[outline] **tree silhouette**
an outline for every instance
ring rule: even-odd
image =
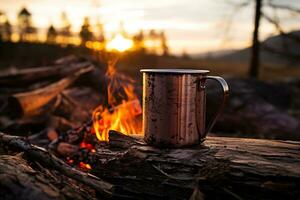
[[[161,45],[162,52],[164,56],[170,55],[169,54],[169,49],[167,43],[167,41],[164,31],[161,31],[160,35]]]
[[[12,27],[9,21],[8,22],[8,18],[4,24],[3,33],[3,39],[6,41],[11,41],[12,29]]]
[[[259,55],[260,50],[259,33],[260,20],[261,16],[262,2],[262,0],[255,0],[255,9],[254,28],[252,42],[251,54],[250,63],[249,76],[254,78],[258,78],[259,73],[260,59],[259,60],[260,54]]]
[[[123,37],[127,38],[128,36],[128,34],[125,29],[124,23],[122,20],[119,24],[119,32]]]
[[[0,40],[6,41],[10,41],[11,40],[12,28],[10,23],[7,18],[5,14],[0,11]]]
[[[37,30],[32,25],[31,13],[24,7],[25,8],[22,8],[18,15],[18,24],[20,40],[23,41],[32,41],[36,40],[36,34]]]
[[[64,12],[62,12],[61,17],[61,28],[59,32],[58,37],[59,35],[61,39],[60,42],[64,44],[68,44],[71,36],[72,36],[71,31],[71,24],[68,18],[66,13]]]
[[[103,24],[99,21],[101,20],[97,19],[96,28],[98,31],[97,38],[96,40],[103,43],[105,42],[105,38]]]
[[[153,54],[162,53],[160,52],[161,42],[159,36],[159,34],[153,29],[151,29],[148,34],[147,37],[147,42],[148,40],[146,48],[147,52],[149,52]]]
[[[233,3],[234,9],[233,17],[240,9],[245,7],[249,5],[250,3],[255,2],[254,27],[252,36],[252,40],[250,60],[249,70],[248,75],[253,78],[258,78],[260,69],[260,49],[262,48],[273,53],[284,56],[289,59],[300,60],[300,55],[291,54],[285,46],[284,41],[282,45],[284,50],[279,50],[265,45],[261,46],[260,44],[259,37],[260,23],[261,19],[265,19],[269,23],[273,24],[278,33],[282,36],[283,40],[286,38],[292,39],[295,43],[296,42],[300,43],[300,37],[294,34],[289,34],[284,31],[279,21],[276,10],[291,12],[289,13],[295,15],[300,13],[300,8],[297,8],[294,6],[285,5],[284,3],[280,4],[275,1],[271,0],[252,0],[254,1],[245,0],[240,3],[234,4]],[[269,10],[273,11],[273,16],[270,16],[267,11]],[[230,18],[227,28],[227,32],[229,28],[231,23],[231,19]],[[264,8],[269,8],[263,10],[263,6]]]
[[[159,32],[153,29],[151,29],[148,34],[146,40],[146,50],[151,53],[156,54],[164,55],[165,56],[169,55],[169,49],[167,43],[166,35],[165,35],[164,31]]]
[[[5,14],[0,11],[0,41],[3,40],[3,35],[4,29],[3,31],[5,20]]]
[[[56,42],[57,37],[57,33],[56,30],[52,24],[51,24],[48,29],[47,34],[47,43],[51,44],[55,44]]]
[[[191,59],[190,55],[187,53],[186,49],[183,49],[182,51],[181,58],[186,59]]]
[[[85,17],[84,20],[83,25],[81,27],[80,36],[81,40],[81,44],[83,45],[88,41],[90,41],[94,39],[94,37],[88,17]]]
[[[298,33],[297,32],[293,32],[287,33],[284,29],[284,28],[281,24],[279,18],[277,14],[278,11],[287,12],[292,16],[294,17],[299,16],[300,12],[300,8],[298,8],[294,6],[290,6],[282,4],[277,4],[270,0],[268,0],[266,6],[267,6],[273,10],[273,16],[270,15],[265,12],[262,12],[262,18],[263,18],[267,21],[272,24],[281,37],[281,46],[278,48],[267,45],[264,45],[262,48],[265,50],[277,55],[284,57],[288,59],[290,64],[293,64],[293,62],[299,62],[300,60],[300,53],[294,53],[296,52],[291,50],[291,46],[298,45],[300,44],[300,37]]]
[[[137,50],[142,50],[144,47],[144,34],[143,30],[140,30],[140,32],[133,36],[134,48]]]

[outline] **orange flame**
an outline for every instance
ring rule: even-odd
[[[93,126],[98,140],[103,141],[108,141],[108,134],[109,130],[115,130],[120,132],[126,135],[135,134],[141,134],[142,130],[142,125],[140,117],[142,110],[140,103],[135,93],[134,89],[134,81],[123,75],[117,73],[115,66],[117,59],[108,59],[108,68],[106,74],[107,79],[108,77],[107,98],[108,104],[107,108],[101,105],[94,110],[93,115]]]

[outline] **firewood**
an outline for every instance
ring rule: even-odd
[[[24,115],[29,115],[36,110],[40,108],[46,104],[71,84],[81,75],[92,70],[94,66],[88,66],[88,67],[80,69],[80,70],[76,72],[72,75],[62,79],[59,81],[42,88],[37,89],[32,91],[15,94],[11,97],[16,98],[19,103],[22,109],[23,116]]]
[[[29,144],[24,138],[16,136],[11,136],[0,132],[0,142],[10,148],[14,148],[25,152],[27,156],[31,158],[33,161],[37,161],[41,164],[46,168],[51,168],[56,170],[68,177],[85,184],[94,189],[98,192],[105,197],[109,197],[112,195],[113,187],[110,183],[104,181],[97,177],[90,174],[79,171],[71,167],[55,156],[43,148]]]
[[[89,200],[95,199],[93,194],[89,191],[87,186],[85,187],[79,182],[74,181],[70,179],[59,173],[51,171],[35,162],[28,162],[24,157],[23,153],[15,155],[0,155],[0,189],[1,199],[16,199],[21,200],[30,199],[51,200],[55,200],[74,199],[78,200],[91,199]]]
[[[109,133],[109,143],[110,147],[115,148],[119,148],[126,149],[131,147],[132,145],[137,144],[145,144],[144,142],[137,140],[141,138],[136,137],[136,138],[125,135],[113,130],[112,129]]]
[[[2,85],[6,87],[23,87],[38,81],[45,80],[49,81],[57,79],[68,76],[68,75],[72,74],[81,69],[84,68],[88,67],[92,65],[90,62],[86,61],[84,62],[70,63],[67,65],[63,63],[58,65],[34,67],[34,68],[19,69],[13,72],[0,72],[0,85]]]

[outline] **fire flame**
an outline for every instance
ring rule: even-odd
[[[140,117],[142,110],[139,100],[135,93],[134,81],[123,75],[117,73],[115,67],[117,59],[112,59],[108,61],[108,68],[106,74],[107,79],[108,77],[108,83],[107,92],[108,96],[107,100],[108,102],[108,106],[101,105],[94,110],[93,115],[93,126],[98,140],[103,141],[108,141],[108,134],[109,130],[115,130],[120,132],[126,135],[137,134],[141,134],[142,130],[142,125]]]

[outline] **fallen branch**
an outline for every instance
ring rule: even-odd
[[[49,80],[57,79],[68,76],[68,75],[72,74],[81,69],[84,68],[91,66],[91,63],[87,61],[88,62],[83,62],[68,64],[61,63],[57,65],[49,66],[33,67],[35,68],[18,69],[13,72],[0,72],[0,84],[2,84],[6,86],[14,87],[19,86],[24,87],[24,85],[26,85],[42,80],[46,80],[51,81]]]

